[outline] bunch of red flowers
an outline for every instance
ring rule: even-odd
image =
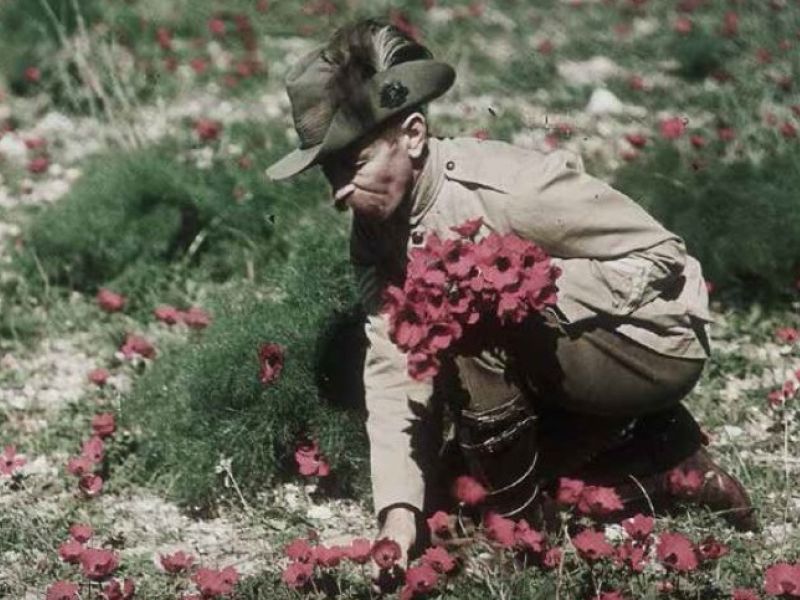
[[[538,246],[513,234],[500,235],[494,231],[477,242],[476,237],[483,220],[478,218],[450,228],[461,237],[442,240],[436,233],[430,234],[422,247],[411,249],[403,287],[391,286],[387,288],[384,309],[389,314],[390,338],[400,349],[409,354],[408,371],[413,378],[420,380],[434,376],[440,368],[439,353],[448,349],[458,351],[454,344],[481,320],[496,319],[499,325],[519,324],[527,317],[555,304],[557,288],[555,282],[561,270],[551,263],[548,255]]]

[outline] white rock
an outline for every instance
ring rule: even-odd
[[[611,92],[604,88],[596,88],[593,92],[587,105],[586,110],[589,114],[599,115],[606,114],[619,114],[624,112],[624,104]]]

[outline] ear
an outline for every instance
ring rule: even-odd
[[[427,144],[427,135],[428,137],[427,122],[425,116],[419,112],[413,112],[404,120],[400,127],[400,131],[407,138],[407,150],[411,159],[419,159],[423,154]]]

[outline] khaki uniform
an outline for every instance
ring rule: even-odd
[[[557,304],[553,316],[567,331],[600,316],[612,318],[614,337],[630,340],[649,353],[700,364],[708,355],[706,323],[710,322],[707,294],[699,263],[687,254],[683,241],[658,223],[630,198],[585,173],[580,158],[566,150],[545,154],[495,141],[430,138],[429,157],[412,194],[413,203],[408,221],[376,224],[353,218],[350,255],[358,279],[362,302],[368,314],[365,330],[369,342],[364,370],[374,503],[377,514],[391,505],[402,504],[422,510],[425,493],[425,461],[419,450],[419,437],[429,413],[433,383],[416,381],[407,374],[407,358],[388,338],[386,317],[379,312],[381,293],[388,283],[401,284],[409,249],[423,244],[427,233],[436,232],[441,238],[457,236],[449,228],[481,215],[484,223],[479,238],[493,231],[503,234],[511,232],[540,245],[562,269]],[[471,378],[464,360],[457,359],[463,383]],[[500,356],[497,373],[504,368]]]

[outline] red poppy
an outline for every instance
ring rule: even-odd
[[[314,554],[313,549],[306,539],[295,539],[284,548],[285,555],[294,561],[298,562],[307,563],[312,561]]]
[[[461,236],[469,239],[473,239],[483,225],[484,224],[482,216],[477,218],[465,221],[464,223],[458,226],[454,226],[449,229],[457,233]]]
[[[446,535],[449,531],[450,518],[448,514],[442,511],[438,511],[426,520],[431,534],[439,536]]]
[[[87,377],[90,382],[98,386],[103,386],[106,384],[110,374],[108,370],[104,368],[96,368],[89,372]]]
[[[540,54],[547,55],[552,54],[554,49],[554,45],[552,41],[548,39],[541,41],[537,46],[537,50]]]
[[[671,118],[661,121],[660,126],[660,131],[661,135],[664,139],[673,140],[680,138],[683,134],[685,130],[685,123],[683,118],[679,117],[671,117]]]
[[[776,408],[784,404],[785,400],[785,395],[782,390],[773,390],[768,393],[767,398],[769,403],[772,408]]]
[[[102,579],[110,575],[117,567],[119,563],[118,555],[112,551],[104,549],[86,548],[81,555],[80,561],[82,570],[84,576],[90,579],[97,580]]]
[[[562,552],[560,548],[554,547],[555,548],[550,548],[545,551],[542,557],[541,564],[544,569],[554,569],[560,566],[562,559]]]
[[[104,441],[99,437],[94,435],[81,443],[81,455],[89,460],[93,463],[97,463],[102,461],[104,457]]]
[[[437,585],[439,577],[438,573],[428,564],[422,564],[422,565],[411,567],[407,570],[405,577],[406,582],[404,589],[401,593],[401,598],[412,598],[416,595],[421,595],[430,593]]]
[[[181,320],[189,327],[193,329],[202,329],[208,326],[211,321],[210,315],[202,309],[198,307],[191,307],[186,311],[180,313]]]
[[[194,124],[194,129],[199,139],[204,142],[212,141],[218,138],[222,129],[222,125],[220,122],[206,118],[198,118]]]
[[[783,562],[774,564],[765,570],[764,590],[767,594],[777,596],[796,597],[800,597],[800,563],[791,564]]]
[[[717,540],[713,536],[709,535],[703,541],[698,544],[697,549],[700,558],[705,561],[716,560],[729,553],[728,547]]]
[[[599,516],[603,516],[624,509],[623,505],[619,497],[613,488],[597,486],[585,486],[578,500],[577,507],[578,511],[584,514]]]
[[[66,581],[57,581],[48,588],[46,593],[45,600],[79,600],[78,592],[79,586],[74,583]]]
[[[85,474],[80,477],[78,484],[81,491],[85,496],[91,498],[97,496],[102,491],[103,485],[103,479],[99,475],[93,474]]]
[[[28,66],[24,71],[24,78],[30,83],[38,83],[41,79],[41,72],[39,68],[34,66]]]
[[[789,139],[793,139],[797,137],[798,133],[797,129],[792,123],[788,121],[784,121],[781,125],[779,129],[784,138]]]
[[[483,502],[487,495],[487,491],[477,480],[470,476],[462,475],[457,478],[454,484],[454,489],[453,494],[458,501],[469,506],[479,504]]]
[[[623,528],[630,537],[637,541],[646,541],[652,533],[655,521],[653,517],[646,516],[641,514],[638,514],[630,518],[626,519],[622,522]]]
[[[24,138],[24,143],[27,149],[32,150],[44,150],[47,146],[47,140],[42,137]]]
[[[96,299],[98,306],[103,310],[107,312],[116,312],[121,311],[124,307],[126,300],[124,296],[106,288],[100,288],[97,294]]]
[[[622,593],[617,590],[612,590],[614,591],[603,592],[596,596],[596,600],[626,600]]]
[[[81,476],[90,472],[95,463],[85,456],[79,456],[77,457],[70,457],[67,462],[67,471],[71,474],[77,476]]]
[[[641,148],[645,146],[647,142],[647,139],[644,135],[640,134],[629,133],[624,136],[626,140],[633,146],[637,148]]]
[[[134,334],[128,334],[120,348],[120,351],[126,359],[131,359],[134,355],[138,355],[144,358],[152,359],[155,355],[156,351],[153,345],[148,340],[141,336]]]
[[[388,538],[382,538],[374,543],[371,552],[372,558],[381,569],[389,569],[401,558],[402,552],[398,543]]]
[[[331,568],[338,566],[342,559],[347,557],[346,548],[337,545],[329,547],[322,545],[318,545],[314,550],[314,561],[321,566]]]
[[[161,49],[165,51],[172,51],[172,35],[169,29],[165,27],[159,27],[156,31],[156,39]]]
[[[703,148],[707,143],[704,137],[699,135],[695,134],[690,136],[690,142],[693,147],[697,149]]]
[[[284,362],[284,350],[281,345],[274,343],[264,343],[259,346],[258,354],[260,369],[260,373],[259,378],[262,384],[267,385],[274,384],[280,376]]]
[[[668,488],[671,493],[676,496],[682,496],[693,497],[699,492],[703,484],[703,474],[696,470],[685,471],[676,468],[669,472],[668,477]]]
[[[736,36],[738,34],[739,20],[738,14],[732,11],[727,11],[724,16],[721,33],[725,36],[730,37]]]
[[[35,157],[30,160],[27,167],[28,171],[33,174],[40,174],[46,172],[49,166],[49,159],[45,156],[38,156],[40,157]]]
[[[91,426],[94,434],[100,438],[105,438],[113,435],[116,430],[115,417],[113,413],[109,412],[95,414],[91,421]]]
[[[2,454],[0,454],[0,475],[11,476],[15,475],[20,468],[26,464],[26,459],[22,456],[17,455],[16,448],[14,445],[6,445]]]
[[[107,600],[131,600],[135,594],[135,586],[133,580],[129,578],[125,578],[122,584],[117,580],[111,580],[103,586],[103,597]]]
[[[603,558],[612,556],[614,553],[614,549],[606,540],[602,532],[589,529],[585,529],[572,538],[572,542],[581,557],[588,562],[593,562]]]
[[[181,317],[180,311],[172,305],[160,305],[155,308],[153,312],[156,319],[169,325],[177,323]]]
[[[313,574],[313,565],[308,563],[295,562],[289,564],[284,570],[282,574],[282,581],[288,586],[294,588],[302,588],[310,582]]]
[[[454,570],[456,566],[456,561],[442,546],[435,546],[427,549],[421,558],[421,561],[429,566],[439,573],[446,574]]]
[[[203,58],[197,57],[190,60],[189,64],[193,71],[198,75],[202,75],[207,70],[208,66],[208,61]]]
[[[353,539],[350,545],[346,550],[346,557],[357,564],[365,564],[370,561],[371,555],[372,543],[368,540],[363,538]]]
[[[222,19],[218,18],[212,18],[208,20],[207,24],[210,33],[215,36],[224,36],[226,31],[226,27],[225,23]]]
[[[207,568],[201,568],[193,575],[192,579],[198,587],[202,597],[208,597],[225,596],[231,594],[235,585],[239,579],[239,575],[234,567],[227,567],[219,571]]]
[[[791,344],[797,341],[800,337],[800,331],[793,327],[781,327],[775,330],[775,335],[776,339],[782,343]]]
[[[194,557],[182,551],[178,551],[171,554],[159,556],[159,561],[165,572],[172,574],[188,571],[194,561]]]
[[[324,477],[330,474],[330,467],[322,455],[319,450],[318,442],[314,441],[312,443],[299,446],[295,452],[295,459],[298,465],[299,473],[305,476],[315,476]]]
[[[84,545],[75,539],[71,539],[61,544],[58,549],[58,554],[60,559],[67,563],[74,564],[78,564],[85,549]]]
[[[646,562],[645,559],[647,548],[643,546],[635,544],[632,540],[625,540],[622,544],[615,549],[615,560],[617,564],[628,568],[633,572],[639,573],[643,571]]]
[[[580,480],[576,480],[563,477],[559,479],[559,487],[556,493],[556,499],[560,504],[567,505],[573,505],[577,504],[585,486],[584,482]]]
[[[656,555],[659,561],[665,566],[670,569],[683,572],[687,572],[695,570],[698,566],[698,558],[694,547],[691,541],[681,534],[665,532],[660,535],[658,544],[656,548]]]
[[[76,541],[81,543],[85,543],[91,538],[93,534],[93,530],[89,525],[77,523],[70,526],[69,531],[70,536]]]
[[[545,543],[545,536],[538,531],[530,527],[529,523],[524,518],[515,524],[514,537],[515,546],[520,549],[527,552],[537,554],[543,552]]]
[[[484,517],[483,523],[486,533],[488,539],[493,541],[504,547],[509,548],[515,545],[515,522],[490,511]]]
[[[642,91],[645,89],[645,85],[644,80],[641,76],[637,75],[633,75],[628,79],[628,84],[631,89],[635,91]]]
[[[693,25],[692,20],[686,17],[680,17],[674,22],[673,29],[678,33],[684,35],[688,34],[692,31]]]

